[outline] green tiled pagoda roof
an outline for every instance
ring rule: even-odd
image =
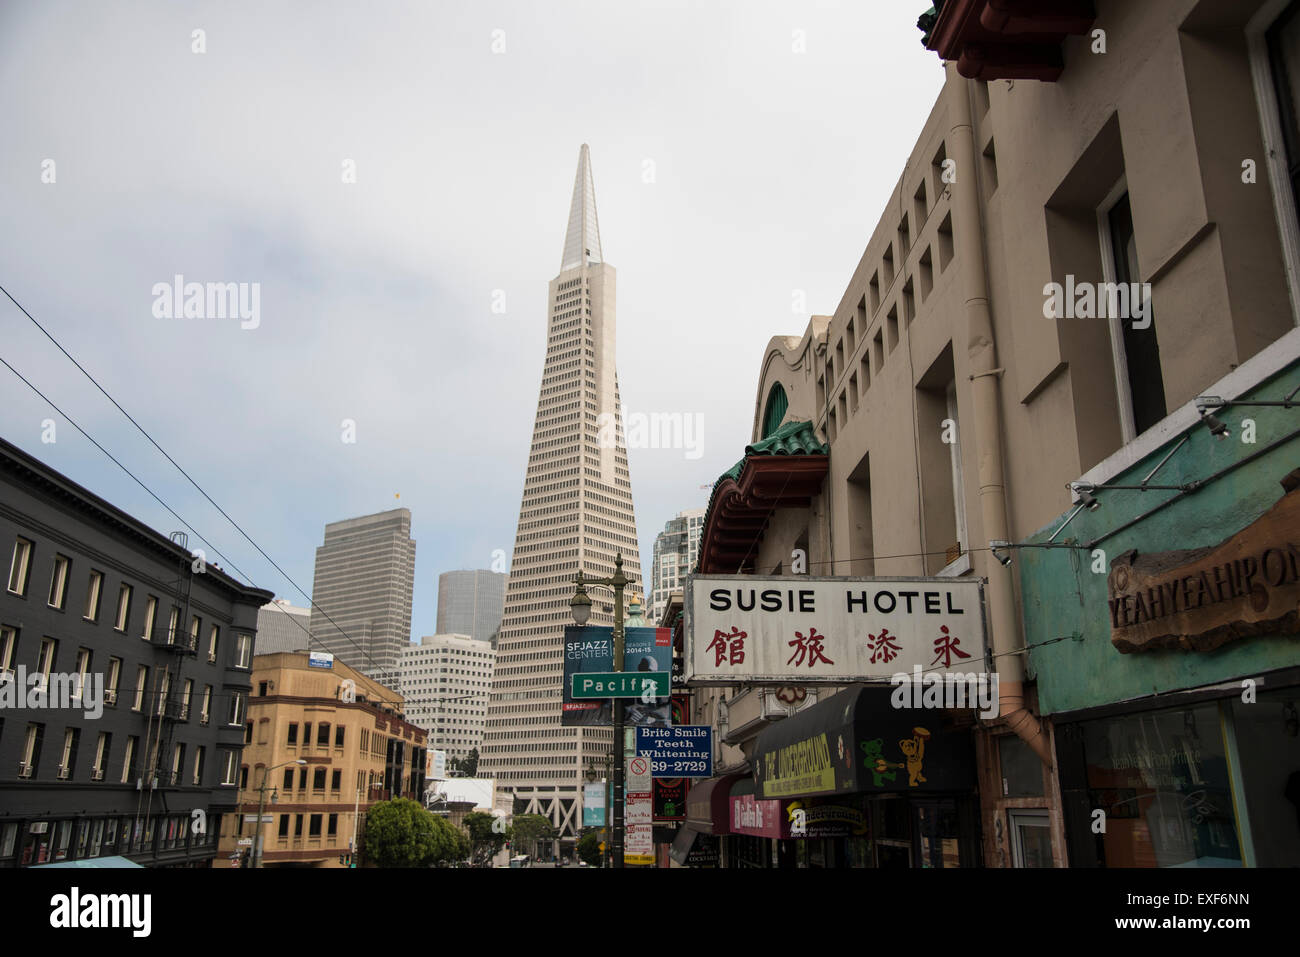
[[[819,442],[811,421],[790,421],[759,441],[745,447],[745,456],[720,476],[714,484],[702,526],[707,529],[719,486],[728,479],[738,482],[745,468],[749,455],[829,455],[829,446]]]
[[[944,0],[935,0],[934,4],[918,18],[917,27],[923,32],[922,45],[928,48],[931,38],[932,31],[944,5]]]
[[[792,421],[782,426],[765,438],[746,447],[745,452],[746,456],[757,454],[783,454],[790,455],[829,454],[829,447],[818,441],[811,422],[807,421]]]

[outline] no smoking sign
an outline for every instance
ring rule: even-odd
[[[648,792],[652,790],[650,761],[646,758],[639,756],[628,757],[627,768],[627,780],[624,787],[627,792]]]

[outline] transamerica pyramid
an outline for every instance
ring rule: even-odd
[[[499,788],[513,792],[518,813],[545,814],[563,837],[572,841],[581,825],[580,788],[589,762],[602,770],[613,739],[610,728],[561,727],[564,627],[574,622],[569,605],[577,569],[601,578],[613,575],[615,555],[621,552],[629,584],[626,596],[640,591],[639,551],[615,364],[615,269],[603,260],[588,145],[581,147],[559,274],[549,284],[547,350],[504,607],[487,722],[480,754],[479,776],[495,778]],[[590,588],[593,605],[590,624],[613,624],[613,596],[609,588]],[[614,416],[614,442],[609,442],[608,415]]]

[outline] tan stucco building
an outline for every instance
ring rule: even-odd
[[[263,824],[262,866],[340,867],[340,856],[349,852],[355,829],[358,852],[362,846],[367,808],[374,803],[402,796],[422,803],[427,732],[403,720],[403,696],[334,659],[297,652],[255,656],[240,779],[240,814],[225,819],[215,866],[230,866],[232,853],[256,847],[258,807],[273,820]]]
[[[1294,96],[1300,48],[1291,25],[1296,3],[1195,0],[1156,4],[1100,1],[1092,21],[1061,42],[1063,68],[1055,82],[1011,78],[986,65],[983,79],[967,79],[949,62],[946,81],[834,312],[812,317],[802,334],[772,337],[762,355],[750,443],[758,443],[784,424],[810,422],[809,444],[826,443],[825,477],[809,491],[731,474],[715,485],[701,548],[700,571],[774,575],[855,576],[974,576],[986,578],[990,648],[1001,683],[1001,716],[975,728],[983,864],[999,866],[1069,864],[1052,724],[1037,713],[1035,682],[1027,680],[1018,570],[990,541],[1021,542],[1081,500],[1069,484],[1085,478],[1100,485],[1197,423],[1195,402],[1253,357],[1295,350],[1299,231],[1288,165],[1297,169]],[[748,773],[748,742],[781,714],[765,688],[697,690],[697,718],[718,728],[720,768]],[[1137,298],[1121,317],[1104,283],[1148,283],[1149,309]],[[1025,794],[1007,788],[1008,766],[1030,754],[1040,758]],[[1034,833],[1015,831],[1030,812],[1042,816]],[[1090,283],[1113,315],[1104,315],[1083,291]]]

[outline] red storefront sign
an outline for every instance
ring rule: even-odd
[[[789,820],[784,811],[784,805],[788,803],[780,800],[760,799],[751,794],[731,795],[731,831],[736,833],[775,839],[782,839],[791,837]]]

